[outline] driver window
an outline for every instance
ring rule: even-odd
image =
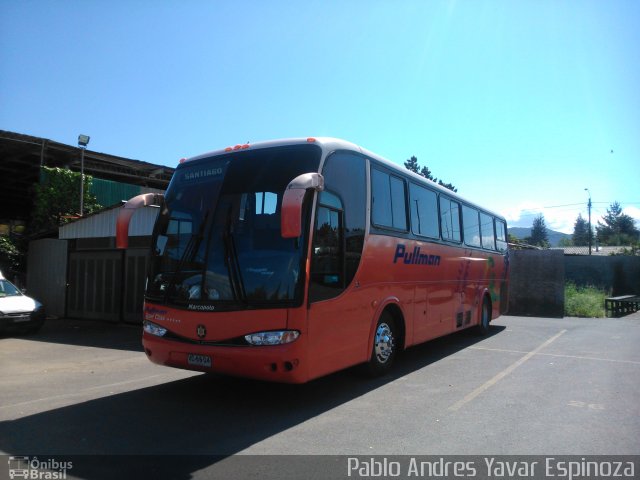
[[[344,290],[344,273],[342,229],[343,217],[342,203],[339,197],[329,192],[325,191],[319,194],[318,206],[316,213],[316,219],[312,249],[310,300],[315,301],[325,300],[339,295]]]

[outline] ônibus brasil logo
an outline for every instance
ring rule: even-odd
[[[37,457],[31,458],[27,456],[10,456],[8,462],[9,476],[11,480],[16,478],[46,480],[62,479],[63,480],[67,478],[67,470],[73,469],[73,462],[69,461],[61,461],[49,458],[42,460]]]

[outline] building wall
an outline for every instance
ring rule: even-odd
[[[44,304],[48,315],[60,317],[65,316],[65,308],[67,277],[68,241],[52,239],[33,240],[29,245],[27,280],[27,291],[29,295]]]
[[[120,208],[112,208],[65,225],[59,228],[59,239],[44,239],[31,242],[29,246],[27,285],[29,293],[44,304],[49,315],[83,319],[95,319],[119,322],[141,323],[146,267],[152,230],[159,208],[148,207],[139,209],[132,218],[129,231],[130,237],[130,248],[125,251],[115,249],[115,222]]]
[[[91,215],[89,215],[79,220],[63,225],[59,230],[59,239],[65,239],[99,238],[115,237],[116,218],[121,208],[113,208]],[[155,207],[145,207],[137,210],[131,219],[129,230],[129,237],[142,236],[149,236],[152,232],[159,209]]]
[[[163,193],[163,190],[156,189],[134,185],[108,180],[97,178],[93,178],[89,193],[95,195],[98,203],[103,206],[108,207],[118,204],[140,194],[147,193]]]

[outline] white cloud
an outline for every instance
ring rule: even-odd
[[[640,227],[640,208],[633,206],[628,206],[622,209],[624,214],[628,215],[633,218],[636,222],[636,227]]]
[[[587,220],[586,205],[574,205],[554,207],[543,206],[534,202],[523,202],[519,204],[504,208],[501,212],[507,220],[510,227],[531,227],[535,218],[542,213],[548,229],[569,234],[573,233],[574,225],[579,213]],[[601,217],[592,214],[592,226],[595,226],[597,221]]]

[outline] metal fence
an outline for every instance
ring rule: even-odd
[[[591,255],[602,256],[627,255],[640,255],[640,251],[633,247],[615,246],[591,246]],[[565,255],[589,255],[589,246],[571,246],[569,247],[557,247],[557,249],[563,250]]]

